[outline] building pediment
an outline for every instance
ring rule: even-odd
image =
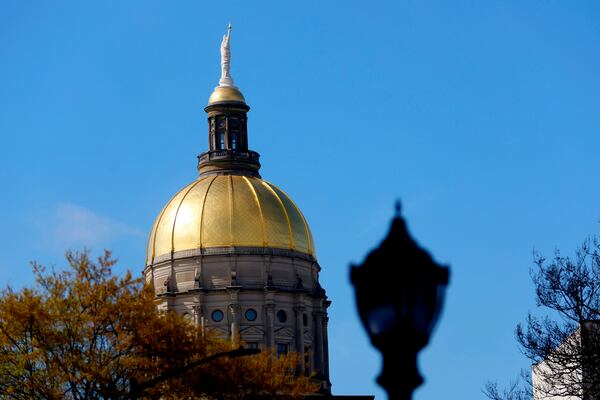
[[[294,337],[294,333],[292,329],[286,327],[282,327],[275,330],[275,334],[276,338],[287,338]]]
[[[246,335],[254,335],[261,336],[265,334],[264,330],[259,327],[255,326],[249,326],[251,327],[242,328],[240,331],[241,334]]]

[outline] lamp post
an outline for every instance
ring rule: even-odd
[[[429,254],[418,246],[409,234],[404,220],[400,214],[400,203],[396,203],[396,216],[393,218],[390,231],[379,247],[371,251],[361,265],[351,267],[351,281],[354,286],[359,315],[373,345],[383,354],[383,367],[377,381],[387,392],[390,400],[411,400],[413,390],[423,382],[417,366],[417,354],[427,343],[440,313],[449,277],[449,269],[435,263]]]

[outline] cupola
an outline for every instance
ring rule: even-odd
[[[224,35],[221,47],[221,78],[218,85],[210,96],[205,110],[208,115],[208,126],[209,150],[199,155],[198,170],[201,177],[226,174],[255,176],[259,178],[259,154],[248,149],[247,113],[250,109],[241,91],[235,86],[230,73],[230,40],[231,26],[229,26],[228,33]]]

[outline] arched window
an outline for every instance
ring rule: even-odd
[[[225,137],[226,129],[226,121],[224,117],[217,117],[217,121],[216,136],[217,140],[216,147],[217,145],[217,150],[223,150],[227,148],[226,143]]]
[[[228,121],[228,126],[231,148],[233,150],[237,150],[240,146],[240,141],[239,137],[240,135],[240,128],[241,124],[240,119],[234,116],[231,116]]]

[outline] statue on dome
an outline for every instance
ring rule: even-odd
[[[230,50],[230,35],[232,28],[231,23],[229,23],[228,28],[227,34],[223,36],[221,47],[221,77],[219,82],[219,86],[227,86],[234,87],[233,80],[230,73],[230,57],[231,59]]]

